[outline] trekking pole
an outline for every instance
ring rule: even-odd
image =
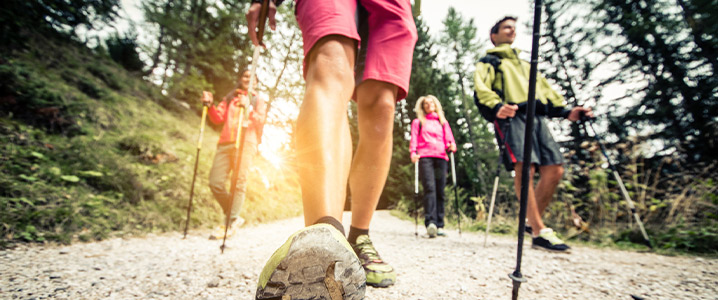
[[[521,185],[519,219],[518,241],[517,250],[517,263],[514,272],[508,275],[513,281],[512,300],[517,300],[521,283],[528,281],[521,275],[521,264],[527,207],[530,173],[535,111],[536,101],[535,97],[536,93],[536,87],[537,71],[541,18],[542,0],[535,0],[534,16],[533,23],[533,35],[530,67],[528,97],[528,107],[526,113],[526,118],[524,144]]]
[[[495,200],[497,192],[500,174],[500,170],[501,164],[499,163],[496,170],[493,188],[488,215],[487,225],[485,231],[485,237],[483,246],[486,247],[487,240],[491,223]]]
[[[225,244],[228,230],[230,223],[232,209],[234,202],[234,198],[236,194],[236,184],[238,177],[237,171],[239,170],[243,145],[242,138],[243,140],[243,124],[245,112],[245,108],[242,104],[239,107],[238,119],[237,132],[235,144],[234,160],[235,162],[232,168],[232,176],[230,182],[231,186],[230,199],[230,205],[228,209],[225,214],[225,230],[222,244],[220,247],[222,255],[225,248]]]
[[[494,206],[497,192],[500,175],[501,161],[503,157],[506,147],[505,143],[506,139],[507,130],[501,131],[498,121],[494,121],[495,128],[498,132],[497,133],[497,137],[499,145],[499,162],[496,169],[495,177],[490,205],[488,216],[487,224],[485,232],[484,247],[485,249],[486,245],[488,236],[491,223]],[[507,117],[507,124],[510,125],[511,119]]]
[[[240,104],[239,111],[237,133],[235,143],[235,163],[232,170],[231,189],[231,194],[229,210],[226,212],[225,231],[222,244],[220,247],[222,255],[224,251],[226,239],[230,221],[230,217],[236,191],[236,182],[238,177],[237,173],[240,165],[242,149],[244,145],[243,141],[242,128],[245,115],[247,112],[245,106]],[[257,38],[260,45],[263,45],[262,40],[269,8],[269,0],[263,0],[261,6],[258,24]],[[254,92],[254,86],[256,83],[256,69],[261,47],[254,46],[253,57],[250,70],[250,84],[248,90],[247,97],[251,97]]]
[[[208,105],[203,105],[202,115],[198,140],[196,156],[195,160],[193,176],[190,191],[189,202],[187,210],[186,224],[184,230],[184,234],[183,239],[185,239],[188,231],[188,227],[190,220],[190,215],[192,207],[193,196],[198,167],[199,157],[200,152],[202,144],[203,136],[206,120],[208,109]]]
[[[454,186],[454,190],[456,201],[456,207],[458,224],[459,234],[461,237],[461,220],[460,203],[457,190],[457,183],[456,179],[455,166],[454,153],[450,151],[451,165],[452,177]]]
[[[635,220],[638,225],[642,235],[648,247],[652,248],[651,242],[642,222],[634,204],[628,193],[622,180],[616,168],[611,161],[608,155],[605,147],[603,143],[596,133],[596,132],[592,125],[592,121],[588,117],[582,116],[581,120],[584,125],[584,129],[590,128],[592,132],[593,137],[599,145],[600,149],[606,160],[612,173],[618,184],[622,194]],[[586,130],[587,135],[589,130]]]
[[[418,165],[419,161],[417,160],[418,161],[414,163],[415,179],[414,200],[414,206],[415,228],[415,237],[418,237],[418,216],[419,194],[419,182]]]

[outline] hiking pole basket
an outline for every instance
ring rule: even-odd
[[[198,167],[200,150],[202,145],[203,137],[208,109],[208,105],[203,105],[202,115],[201,120],[199,137],[198,138],[197,149],[192,180],[190,191],[189,201],[187,211],[186,224],[185,224],[183,240],[187,235],[188,231],[188,227],[190,220],[190,216],[192,208],[193,202],[193,197]]]
[[[535,111],[536,101],[535,97],[536,93],[536,87],[537,71],[541,18],[542,0],[535,0],[533,27],[533,34],[531,55],[529,81],[528,99],[528,108],[526,112],[526,119],[524,139],[524,146],[521,183],[520,203],[518,236],[517,255],[517,263],[514,272],[508,275],[513,281],[512,299],[517,300],[521,283],[526,282],[521,273],[521,264],[527,207],[531,162]]]
[[[597,134],[594,128],[593,128],[591,119],[583,115],[581,117],[581,122],[584,126],[587,136],[589,127],[590,128],[594,139],[598,144],[603,155],[605,157],[611,171],[628,206],[635,220],[638,225],[644,241],[649,248],[653,248],[651,242],[634,204],[615,166],[608,155],[604,144]]]

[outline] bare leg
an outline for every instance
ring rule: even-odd
[[[544,223],[542,221],[541,216],[539,212],[533,186],[533,179],[535,171],[535,167],[531,165],[528,191],[527,208],[527,215],[528,221],[531,226],[533,230],[534,235],[538,235],[541,229],[545,227]],[[522,162],[515,163],[515,172],[514,185],[516,194],[520,201],[521,188],[522,172]]]
[[[313,224],[321,217],[328,216],[341,220],[346,192],[346,185],[351,159],[351,140],[347,118],[347,106],[354,88],[354,77],[353,73],[356,44],[354,40],[341,36],[327,36],[316,43],[309,55],[307,64],[306,91],[297,121],[297,151],[305,221],[306,226]]]
[[[548,165],[539,167],[540,173],[540,177],[535,190],[535,194],[538,206],[538,211],[542,217],[545,211],[545,210],[553,198],[557,186],[562,178],[564,171],[563,165]]]
[[[392,147],[394,112],[396,102],[397,86],[385,82],[369,80],[362,83],[357,89],[359,140],[349,179],[352,196],[352,226],[361,229],[368,229],[386,180],[390,166]]]

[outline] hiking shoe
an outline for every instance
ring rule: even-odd
[[[336,300],[346,299],[359,300],[364,298],[366,286],[366,276],[358,258],[342,233],[332,226],[320,223],[302,229],[292,234],[284,244],[274,252],[264,267],[259,277],[255,299],[280,299],[303,300],[315,299]]]
[[[432,238],[436,237],[437,233],[437,227],[435,224],[431,223],[427,226],[426,230],[429,237]]]
[[[238,217],[231,223],[229,228],[226,232],[227,232],[227,239],[233,236],[239,228],[243,226],[245,222],[244,218]],[[223,239],[225,233],[225,225],[220,225],[214,229],[208,238],[211,240]]]
[[[442,237],[447,237],[447,235],[443,229],[444,228],[438,228],[436,235]]]
[[[531,235],[532,237],[533,232],[532,228],[527,222],[525,225],[525,233]]]
[[[567,245],[559,238],[556,235],[554,231],[550,228],[545,228],[540,231],[540,236],[533,238],[532,248],[537,249],[551,251],[551,252],[570,253],[571,248]]]
[[[373,245],[368,235],[361,235],[357,237],[356,244],[351,245],[354,251],[358,256],[366,273],[366,284],[376,287],[387,287],[393,285],[396,280],[396,273],[391,266],[382,260]]]

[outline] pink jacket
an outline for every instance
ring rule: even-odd
[[[425,123],[422,125],[418,118],[413,120],[411,127],[411,133],[410,150],[411,154],[417,154],[423,157],[431,157],[442,158],[448,161],[449,159],[446,150],[451,144],[455,144],[454,137],[448,122],[442,125],[441,124],[437,113],[427,114]]]

